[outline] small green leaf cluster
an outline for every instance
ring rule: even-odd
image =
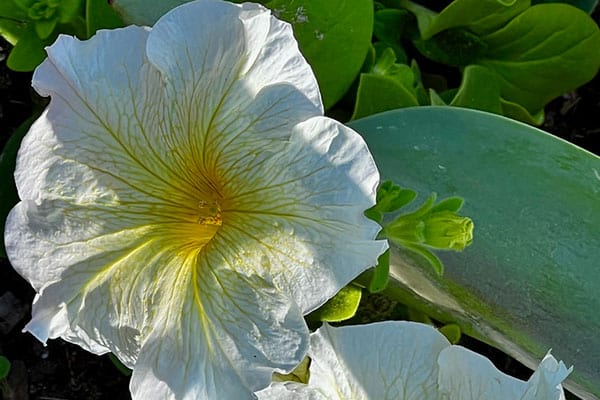
[[[14,46],[7,60],[8,67],[16,71],[32,71],[46,56],[44,48],[54,42],[57,36],[61,33],[74,35],[82,39],[90,37],[99,28],[111,28],[124,25],[105,0],[3,0],[0,4],[0,35]]]
[[[440,275],[444,272],[442,262],[431,250],[448,250],[461,251],[472,243],[474,224],[470,218],[457,215],[463,204],[463,199],[458,197],[449,197],[436,203],[436,193],[432,194],[418,210],[399,214],[391,222],[384,222],[384,213],[393,213],[412,202],[417,195],[414,191],[401,188],[390,181],[385,181],[378,190],[376,205],[365,212],[368,217],[380,223],[383,227],[380,236],[389,240],[393,243],[422,257],[431,265],[435,272]],[[380,258],[370,285],[372,291],[379,291],[386,287],[389,264],[389,254]]]
[[[447,198],[436,203],[436,195],[432,194],[421,207],[414,211],[396,215],[393,220],[386,222],[386,214],[393,213],[413,202],[417,195],[415,191],[401,187],[390,181],[384,181],[378,189],[375,206],[365,211],[365,216],[384,226],[379,236],[424,258],[439,276],[443,273],[443,266],[441,261],[431,250],[449,250],[460,251],[471,244],[473,237],[473,223],[471,219],[457,214],[463,203],[463,199],[456,197]],[[337,322],[348,320],[355,315],[361,300],[362,290],[358,284],[352,283],[345,287],[321,307],[307,316],[307,321],[313,325],[320,321]],[[385,289],[389,281],[390,253],[388,249],[378,259],[378,264],[374,267],[369,281],[366,287],[370,293],[378,293]]]
[[[568,4],[554,3],[532,5],[530,0],[501,1],[497,0],[455,0],[437,13],[415,2],[400,0],[375,2],[372,53],[375,59],[367,60],[360,76],[353,117],[358,118],[377,112],[419,105],[447,105],[477,109],[503,115],[532,124],[542,124],[544,117],[544,106],[554,98],[591,80],[600,68],[600,29],[585,11]],[[417,59],[421,65],[429,65],[431,70],[420,72],[416,64]],[[458,72],[461,77],[458,87],[452,80],[452,74]],[[589,10],[593,4],[578,4]]]

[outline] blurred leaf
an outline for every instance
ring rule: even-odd
[[[600,158],[575,146],[529,126],[504,117],[479,111],[452,107],[415,107],[388,112],[352,122],[350,126],[362,134],[370,148],[383,179],[396,180],[426,196],[434,190],[442,197],[460,196],[466,200],[460,212],[473,218],[477,225],[475,242],[463,252],[443,252],[439,254],[445,269],[443,277],[434,273],[424,261],[392,243],[390,250],[390,281],[384,293],[399,301],[421,310],[442,323],[457,323],[465,333],[501,349],[533,369],[551,347],[555,356],[576,367],[566,383],[567,388],[583,398],[600,398],[600,381],[598,377],[598,350],[600,346],[600,317],[596,311],[600,308],[600,269],[597,264],[600,239]]]

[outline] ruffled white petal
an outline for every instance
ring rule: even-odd
[[[410,400],[434,398],[436,391],[435,377],[436,369],[432,368],[441,350],[449,345],[448,340],[426,325],[406,322],[387,322],[375,325],[335,328],[326,325],[311,337],[311,346],[309,352],[312,361],[310,369],[311,383],[314,377],[314,384],[331,399],[336,398],[405,399]]]
[[[530,379],[526,382],[516,379],[501,372],[485,357],[459,346],[452,346],[439,353],[438,364],[440,371],[438,384],[442,399],[486,399],[553,400],[559,400],[564,398],[561,382],[570,374],[562,362],[558,363],[550,354],[546,356]]]
[[[299,400],[316,399],[340,400],[354,398],[380,400],[411,399],[446,400],[542,399],[555,400],[564,399],[561,383],[571,371],[548,354],[528,382],[521,381],[498,371],[489,360],[478,354],[459,346],[453,346],[433,327],[419,323],[388,321],[368,325],[333,328],[326,324],[311,335],[309,354],[311,359],[309,384],[286,382],[275,382],[268,388],[256,393],[260,400],[283,399]]]
[[[144,399],[155,398],[159,399],[174,398],[180,399],[251,398],[252,391],[265,387],[270,381],[273,370],[289,372],[306,351],[307,344],[307,331],[301,315],[293,304],[260,277],[244,277],[228,270],[213,271],[212,260],[198,259],[196,285],[179,284],[189,291],[180,304],[172,301],[162,309],[161,316],[146,339],[132,377],[131,387],[133,398]],[[172,310],[174,305],[181,306],[177,311]]]
[[[255,165],[251,170],[234,164],[222,173],[231,183],[225,190],[228,203],[223,208],[223,217],[227,228],[220,233],[227,242],[219,247],[235,249],[232,254],[244,254],[244,265],[262,275],[270,273],[277,285],[290,292],[305,314],[318,307],[364,270],[364,266],[376,265],[377,258],[387,247],[386,241],[373,241],[380,227],[362,214],[373,203],[378,179],[376,167],[362,138],[346,127],[330,119],[316,117],[296,125],[285,152],[256,154],[249,164]],[[241,249],[232,234],[254,238],[255,243],[249,246],[243,243]],[[251,148],[241,140],[234,143],[236,148]]]

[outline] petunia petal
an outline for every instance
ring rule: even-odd
[[[142,347],[139,359],[133,374],[131,386],[133,398],[180,398],[201,399],[224,398],[250,398],[252,391],[265,387],[270,381],[273,370],[289,372],[305,352],[308,344],[306,340],[307,330],[299,310],[264,280],[256,276],[244,277],[229,270],[212,272],[213,262],[220,265],[224,260],[206,260],[201,255],[197,265],[196,284],[177,283],[179,287],[189,292],[183,297],[164,305],[161,316]],[[173,312],[173,305],[180,305],[179,311]]]
[[[309,354],[311,359],[309,384],[290,382],[274,382],[267,388],[256,393],[260,400],[271,400],[280,399],[299,400],[316,399],[339,400],[352,398],[386,400],[398,399],[460,400],[500,399],[543,400],[565,400],[561,383],[571,371],[548,354],[527,383],[499,372],[489,360],[478,354],[459,346],[451,346],[441,333],[429,325],[403,321],[387,321],[382,323],[334,328],[326,324],[311,335]]]
[[[381,227],[363,216],[364,210],[374,203],[378,176],[376,167],[363,140],[347,127],[327,118],[314,117],[296,126],[285,152],[271,153],[268,158],[252,160],[253,169],[244,169],[234,165],[221,173],[229,184],[224,189],[225,204],[223,208],[224,225],[236,232],[250,232],[257,244],[245,247],[257,249],[253,253],[243,249],[233,251],[245,255],[246,263],[260,274],[269,273],[278,285],[288,291],[306,314],[322,304],[368,266],[376,265],[377,258],[387,247],[386,241],[372,241]],[[236,241],[228,236],[229,228],[221,232],[228,248],[237,249]],[[242,143],[236,142],[234,148],[249,148]],[[330,268],[339,264],[342,268]],[[283,171],[280,165],[287,165]]]
[[[432,368],[441,350],[449,345],[446,339],[428,326],[409,322],[394,322],[390,321],[370,325],[336,328],[326,325],[311,336],[311,343],[309,354],[312,359],[309,383],[326,393],[329,399],[357,398],[372,399],[434,399],[436,392],[436,369]]]
[[[535,373],[527,383],[502,373],[486,358],[463,347],[457,346],[451,346],[441,352],[438,360],[439,370],[439,388],[442,399],[454,399],[458,398],[468,400],[484,399],[557,400],[563,399],[564,395],[560,384],[567,376],[569,372],[562,362],[558,363],[551,355],[546,356]]]
[[[232,141],[242,135],[245,142],[254,141],[257,148],[274,146],[273,151],[280,151],[282,142],[288,139],[292,127],[299,122],[322,113],[316,80],[310,68],[299,52],[290,26],[271,17],[269,11],[258,5],[246,4],[242,6],[210,0],[204,0],[187,4],[170,11],[157,22],[150,34],[147,46],[148,59],[162,74],[167,95],[176,108],[169,115],[169,126],[187,133],[180,138],[188,140],[177,144],[204,150],[195,154],[198,164],[204,168],[204,173],[217,174],[222,162],[232,162],[237,154],[231,154]],[[279,51],[275,54],[265,46],[275,46]]]

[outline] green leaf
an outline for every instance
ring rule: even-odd
[[[13,70],[22,72],[33,71],[46,57],[44,47],[52,42],[54,38],[53,35],[45,39],[41,39],[37,34],[32,24],[29,29],[23,32],[15,46],[11,51],[7,60],[7,66]]]
[[[79,15],[83,14],[83,0],[60,0],[59,11],[59,23],[65,24],[70,22]],[[108,2],[104,1],[107,6],[108,6]]]
[[[399,43],[407,26],[413,18],[408,10],[388,9],[375,11],[374,18],[374,23],[373,32],[376,38],[382,41],[392,43]]]
[[[355,107],[352,119],[356,119],[377,113],[398,108],[416,106],[420,105],[413,92],[402,85],[395,79],[387,76],[383,76],[370,73],[362,73],[360,77]]]
[[[378,263],[375,267],[369,284],[368,289],[370,293],[376,293],[380,292],[385,289],[389,280],[389,250],[378,257]]]
[[[432,212],[438,212],[445,211],[456,212],[460,210],[464,202],[464,199],[460,197],[450,197],[442,200],[432,207],[430,211]]]
[[[598,377],[598,351],[600,347],[600,295],[600,269],[597,264],[600,239],[600,158],[575,146],[529,126],[500,116],[479,111],[452,107],[417,107],[394,111],[351,122],[350,126],[362,134],[370,149],[383,179],[398,181],[424,195],[437,191],[441,197],[460,196],[466,200],[461,212],[473,218],[477,225],[475,242],[462,252],[439,252],[445,271],[443,277],[433,273],[425,262],[392,243],[390,251],[390,281],[384,293],[401,302],[420,309],[442,323],[458,323],[465,333],[498,347],[533,369],[551,347],[555,356],[576,367],[565,385],[582,398],[600,398],[600,381]]]
[[[423,39],[428,39],[441,32],[448,29],[460,27],[466,28],[477,35],[487,34],[496,30],[504,25],[514,17],[528,8],[530,4],[530,0],[454,0],[438,14],[434,17],[424,26],[420,25],[420,32]],[[417,9],[413,8],[417,12],[424,12],[420,9]]]
[[[0,381],[6,378],[8,375],[10,371],[11,367],[11,363],[8,358],[5,357],[0,355]]]
[[[122,374],[126,376],[131,376],[132,372],[132,370],[125,366],[113,353],[109,353],[108,356],[110,360],[113,364],[119,371]]]
[[[426,261],[435,273],[440,276],[444,274],[444,267],[442,261],[434,253],[423,246],[415,244],[411,244],[404,242],[400,243],[393,240],[391,237],[390,240],[405,249],[410,251],[419,256]]]
[[[121,27],[125,25],[124,23],[114,9],[109,6],[106,0],[86,0],[86,26],[87,36],[90,37],[99,29],[109,29]]]
[[[471,108],[501,114],[502,110],[500,93],[501,91],[501,84],[498,76],[488,68],[477,65],[469,65],[464,69],[461,84],[457,92],[450,105],[454,106]]]
[[[322,306],[308,315],[307,318],[310,321],[339,322],[351,318],[355,315],[357,309],[362,295],[362,289],[353,284],[349,284],[340,290],[334,297],[329,300]]]
[[[310,363],[310,357],[305,357],[294,369],[291,373],[287,374],[282,374],[274,371],[272,378],[273,382],[295,382],[307,384],[309,380],[310,373],[309,369]]]
[[[359,73],[371,44],[373,24],[373,3],[369,0],[273,0],[266,4],[276,16],[292,24],[300,49],[312,67],[319,83],[325,108],[330,108],[346,93]]]
[[[168,11],[192,0],[162,0],[158,1],[136,0],[113,0],[111,3],[115,10],[126,24],[132,24],[152,26],[158,19]]]
[[[8,42],[14,45],[26,29],[28,19],[26,11],[21,8],[14,1],[0,1],[0,35],[4,37]]]
[[[11,209],[19,200],[13,174],[15,169],[17,153],[23,138],[28,131],[30,126],[37,117],[37,115],[31,117],[15,130],[5,145],[0,154],[0,230],[4,233],[4,226],[6,218]],[[0,257],[6,257],[4,243],[3,238],[0,248]]]
[[[438,106],[446,106],[447,104],[443,98],[433,89],[430,88],[428,91],[429,96],[431,105]]]
[[[501,98],[501,102],[502,114],[513,119],[534,125],[541,125],[544,121],[545,115],[543,109],[539,111],[533,115],[528,112],[524,107],[519,104],[512,102],[506,100]]]
[[[574,7],[563,4],[544,4],[531,7],[508,23],[504,28],[481,38],[486,42],[488,49],[486,57],[476,63],[490,69],[498,75],[501,85],[501,97],[510,102],[520,104],[532,115],[541,111],[546,103],[565,92],[572,90],[593,78],[600,67],[600,30],[594,21],[584,12]]]
[[[412,202],[417,195],[415,191],[408,189],[404,189],[390,181],[384,181],[381,185],[377,192],[376,204],[375,207],[380,211],[385,213],[388,212],[393,212]]]
[[[55,28],[57,24],[57,19],[52,18],[52,19],[41,20],[37,20],[33,22],[35,29],[36,33],[40,39],[45,39],[51,35]]]
[[[428,58],[434,61],[448,65],[457,66],[465,66],[481,58],[485,55],[487,48],[486,43],[478,36],[466,29],[460,28],[452,28],[439,33],[432,37],[424,40],[419,37],[413,38],[413,43],[418,50]]]
[[[460,340],[462,335],[460,327],[456,324],[446,324],[438,329],[448,340],[449,342],[453,344],[457,344]]]

